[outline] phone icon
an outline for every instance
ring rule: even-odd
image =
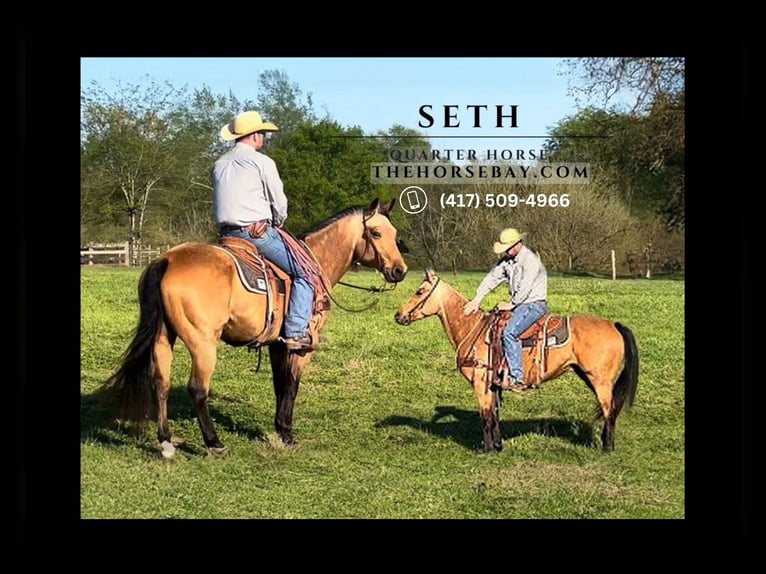
[[[399,199],[400,204],[403,210],[411,214],[419,213],[426,208],[428,201],[427,195],[422,188],[415,186],[408,186],[400,192]]]
[[[410,209],[415,210],[420,209],[419,195],[415,190],[411,190],[407,192],[407,198],[409,203]]]

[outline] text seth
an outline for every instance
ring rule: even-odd
[[[472,127],[477,128],[482,127],[482,119],[488,115],[495,120],[495,128],[507,127],[514,128],[518,127],[517,122],[517,105],[494,105],[495,111],[490,111],[488,105],[472,105],[465,106],[469,116],[472,116],[473,122]],[[443,105],[443,128],[458,128],[461,124],[458,115],[460,106],[456,105]],[[422,105],[419,109],[419,113],[422,118],[418,125],[422,128],[429,128],[434,126],[434,117],[431,113],[433,105]]]

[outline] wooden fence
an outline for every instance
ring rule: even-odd
[[[131,263],[131,258],[129,242],[115,244],[91,244],[81,248],[80,255],[81,265],[104,265],[143,266],[158,256],[169,248],[168,246],[163,247],[153,247],[149,245],[142,247],[142,249],[135,253]]]

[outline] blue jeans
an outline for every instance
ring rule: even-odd
[[[305,276],[301,268],[293,258],[277,230],[270,226],[261,238],[252,238],[246,229],[228,229],[221,232],[221,236],[231,236],[247,240],[255,246],[261,255],[276,265],[290,276],[292,285],[284,325],[284,336],[289,338],[300,337],[307,333],[309,322],[311,318],[314,294],[312,285]]]
[[[519,336],[546,313],[547,309],[547,303],[542,301],[537,302],[521,304],[513,310],[511,317],[505,325],[502,338],[505,357],[508,363],[509,371],[512,378],[518,382],[523,382],[523,373],[521,351],[521,345],[519,341]]]

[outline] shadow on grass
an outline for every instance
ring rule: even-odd
[[[411,417],[391,416],[377,423],[375,427],[408,426],[417,430],[422,430],[432,435],[451,440],[469,449],[481,449],[481,422],[477,411],[459,409],[449,406],[436,406],[434,415],[429,422]],[[589,422],[558,418],[542,418],[521,420],[501,421],[500,425],[503,438],[507,439],[527,434],[536,434],[561,438],[576,445],[592,447],[595,443],[593,426]],[[454,420],[444,422],[448,417]]]
[[[144,425],[133,424],[129,425],[120,424],[116,419],[117,405],[115,398],[111,392],[102,388],[88,394],[81,394],[80,403],[80,442],[97,442],[104,445],[119,446],[134,445],[154,454],[159,447],[156,437],[156,412],[152,413],[148,423]],[[168,416],[171,433],[174,439],[181,438],[177,448],[190,454],[203,455],[208,452],[196,421],[196,411],[185,388],[171,388],[168,398]],[[259,426],[253,428],[234,421],[229,415],[210,404],[209,408],[216,430],[242,435],[249,440],[266,440],[266,435]],[[179,426],[173,422],[194,421],[193,430],[194,434],[190,436],[179,436],[173,428]],[[230,403],[242,402],[216,393],[215,401]]]

